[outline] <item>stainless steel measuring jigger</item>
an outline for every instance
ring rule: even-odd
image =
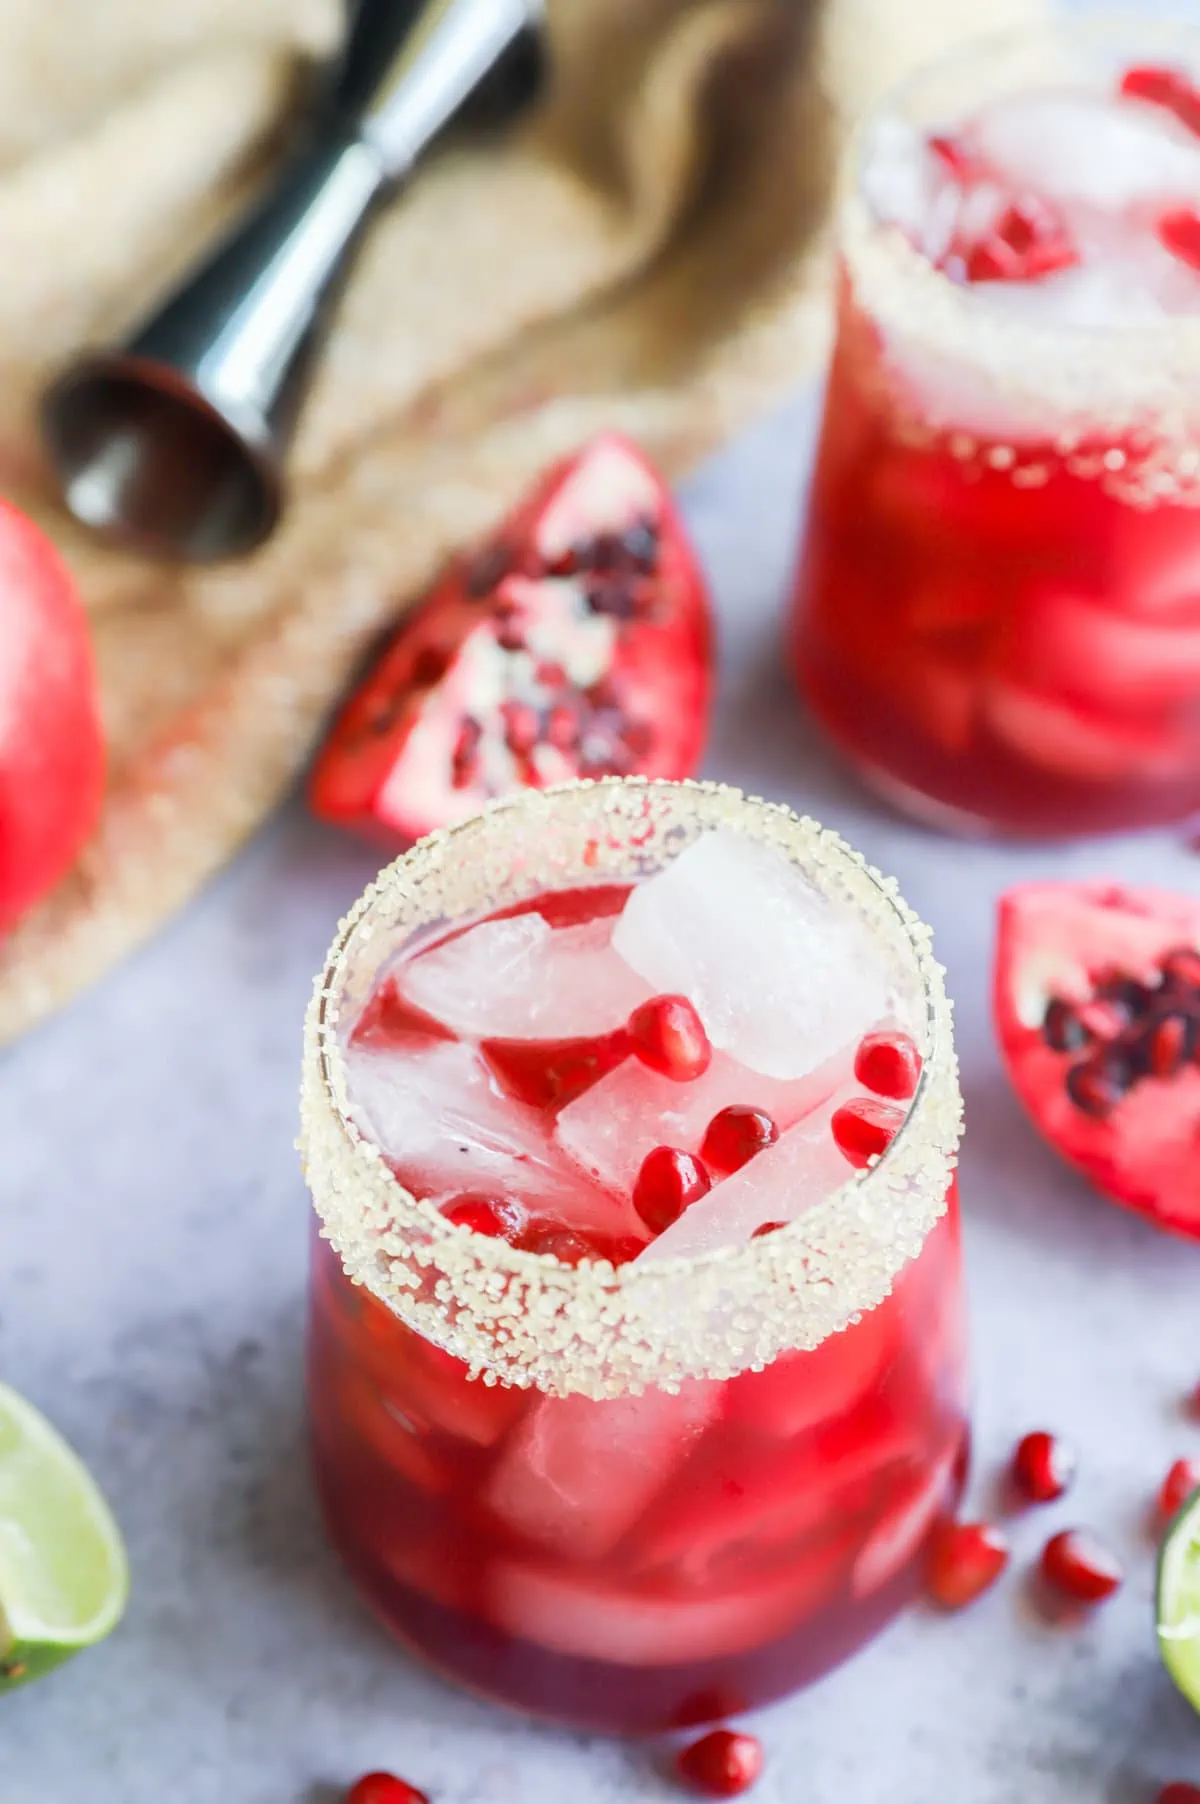
[[[316,354],[347,267],[377,202],[408,174],[420,154],[471,99],[514,108],[533,87],[542,0],[357,0],[345,45],[320,84],[305,138],[252,210],[122,346],[86,351],[53,384],[43,402],[44,431],[68,507],[83,523],[149,551],[199,562],[249,552],[273,531],[282,507],[284,461]]]

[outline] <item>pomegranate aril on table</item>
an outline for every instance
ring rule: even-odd
[[[762,1745],[755,1736],[719,1728],[710,1732],[681,1751],[676,1762],[678,1773],[688,1787],[702,1796],[717,1798],[737,1797],[748,1791],[761,1775],[764,1763]]]
[[[1200,1460],[1183,1457],[1173,1463],[1164,1478],[1158,1494],[1157,1507],[1159,1517],[1165,1522],[1173,1518],[1183,1505],[1200,1487]]]
[[[1007,1538],[999,1528],[986,1522],[948,1522],[938,1525],[931,1539],[926,1584],[929,1596],[944,1610],[957,1610],[965,1607],[995,1584],[1007,1567],[1010,1555]]]
[[[1054,1501],[1064,1495],[1073,1481],[1077,1467],[1077,1457],[1073,1448],[1060,1437],[1046,1431],[1032,1431],[1021,1439],[1014,1453],[1011,1470],[1013,1480],[1020,1493],[1028,1502],[1043,1503]]]
[[[1123,1583],[1124,1571],[1115,1554],[1093,1534],[1085,1530],[1065,1530],[1052,1537],[1041,1552],[1040,1569],[1045,1581],[1062,1597],[1078,1604],[1093,1604],[1109,1599]]]
[[[1156,1804],[1200,1804],[1200,1785],[1182,1781],[1175,1781],[1163,1786],[1157,1795]]]
[[[308,793],[318,815],[385,841],[409,842],[434,828],[465,819],[489,799],[518,789],[608,773],[679,777],[692,774],[703,747],[711,694],[711,631],[705,583],[678,514],[659,476],[633,444],[607,434],[548,472],[487,547],[453,564],[417,609],[404,619],[359,689],[350,697],[315,765]]]
[[[407,1782],[387,1772],[378,1771],[363,1776],[347,1791],[345,1804],[430,1804],[427,1795]]]

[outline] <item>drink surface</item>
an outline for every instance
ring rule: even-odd
[[[330,1531],[371,1603],[399,1635],[459,1681],[534,1712],[627,1733],[705,1719],[785,1693],[851,1651],[914,1593],[929,1532],[957,1495],[965,1462],[963,1330],[956,1198],[880,1304],[813,1349],[787,1352],[764,1368],[602,1399],[487,1383],[349,1279],[327,1243],[316,1243],[309,1372],[315,1470]],[[914,992],[848,905],[841,908],[774,849],[715,831],[645,881],[553,892],[420,943],[388,962],[345,1037],[351,1118],[381,1148],[400,1185],[433,1201],[464,1235],[486,1235],[573,1266],[599,1258],[620,1266],[699,1254],[775,1233],[860,1173],[902,1128],[921,1072],[921,1013]]]
[[[847,210],[839,334],[796,605],[793,651],[804,689],[835,738],[876,784],[910,809],[951,826],[1066,835],[1175,820],[1200,806],[1200,46],[1195,66],[1119,60],[1074,79],[1068,69],[1003,90],[1003,61],[982,104],[915,120],[897,111],[878,120],[865,139],[859,192]]]

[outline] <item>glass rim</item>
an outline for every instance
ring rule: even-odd
[[[966,364],[985,335],[1000,366],[1033,365],[1032,390],[1056,392],[1083,377],[1094,387],[1097,375],[1137,357],[1133,369],[1118,370],[1112,383],[1112,411],[1137,413],[1139,400],[1151,395],[1169,417],[1182,414],[1175,385],[1200,371],[1200,310],[1122,323],[1089,324],[1012,314],[993,303],[985,288],[960,283],[934,265],[895,223],[880,216],[865,193],[863,180],[871,134],[883,118],[909,116],[905,108],[940,81],[948,83],[974,69],[988,73],[987,98],[1021,91],[1021,83],[1005,85],[1005,63],[1046,51],[1122,44],[1141,60],[1175,49],[1185,52],[1200,84],[1200,22],[1170,8],[1139,16],[1132,8],[1109,7],[1080,17],[1055,17],[982,35],[919,65],[881,93],[854,127],[844,158],[838,221],[840,247],[854,287],[870,316],[950,355],[958,354]],[[1096,397],[1069,395],[1093,412]],[[970,111],[971,100],[957,99],[959,112]]]
[[[427,1337],[508,1382],[554,1384],[495,1347],[468,1347],[455,1329],[485,1293],[515,1286],[541,1317],[579,1312],[597,1332],[631,1322],[644,1328],[668,1303],[687,1314],[700,1290],[752,1307],[757,1290],[774,1295],[775,1333],[759,1337],[751,1363],[764,1363],[786,1347],[815,1344],[885,1296],[896,1273],[919,1248],[944,1209],[961,1130],[961,1104],[943,970],[932,954],[930,932],[905,903],[894,880],[883,876],[836,834],[807,817],[717,783],[607,777],[499,799],[468,820],[426,837],[384,869],[342,921],[316,983],[306,1022],[300,1148],[317,1215],[347,1269]],[[634,826],[640,814],[669,816],[683,809],[697,831],[726,825],[795,854],[806,853],[871,901],[894,946],[903,945],[921,985],[926,1031],[923,1069],[903,1127],[884,1156],[776,1232],[744,1243],[647,1263],[586,1261],[574,1266],[450,1224],[431,1201],[417,1199],[395,1178],[380,1152],[350,1119],[338,1010],[354,948],[372,939],[381,913],[419,898],[423,873],[446,878],[457,852],[472,846],[485,857],[460,863],[477,877],[509,830],[533,823],[548,835],[570,814],[575,833],[582,823]],[[682,1331],[657,1335],[659,1360],[641,1360],[643,1381],[675,1383],[712,1372],[711,1348],[690,1347]],[[455,1296],[455,1322],[420,1308],[411,1268],[414,1260],[447,1276]],[[519,899],[571,884],[529,869]],[[831,1271],[830,1246],[843,1242],[859,1250],[851,1272]],[[476,907],[430,917],[426,924],[488,912],[483,900]],[[612,1360],[627,1390],[640,1361]],[[587,880],[617,880],[616,861]],[[404,938],[389,937],[375,970]],[[620,1335],[600,1333],[612,1354]]]

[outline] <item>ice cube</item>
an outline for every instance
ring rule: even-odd
[[[551,1039],[601,1034],[622,1026],[633,1009],[651,994],[646,984],[611,950],[612,918],[553,929],[538,912],[484,922],[399,966],[397,976],[403,995],[460,1036]]]
[[[1167,310],[1159,293],[1130,266],[1087,263],[1033,281],[988,283],[980,292],[991,307],[1033,325],[1068,326],[1095,329],[1132,326],[1164,320]]]
[[[876,218],[898,227],[931,261],[939,262],[951,242],[962,194],[943,163],[930,148],[925,136],[910,122],[897,115],[883,115],[872,125],[867,141],[863,160],[862,191]]]
[[[850,1074],[853,1050],[848,1048],[800,1079],[778,1080],[751,1071],[720,1052],[702,1076],[683,1085],[653,1072],[636,1060],[629,1059],[562,1111],[557,1122],[560,1144],[585,1170],[607,1186],[628,1194],[645,1156],[655,1147],[664,1144],[697,1153],[709,1123],[722,1109],[737,1104],[761,1108],[771,1115],[781,1133],[817,1106]]]
[[[595,1400],[579,1395],[541,1399],[515,1431],[485,1493],[488,1505],[512,1530],[561,1555],[580,1560],[598,1559],[619,1541],[691,1451],[710,1420],[719,1412],[724,1385],[692,1379],[675,1394],[651,1388],[642,1395]]]
[[[832,1595],[841,1576],[840,1549],[822,1549],[767,1576],[756,1575],[735,1588],[696,1597],[678,1589],[624,1591],[602,1578],[512,1561],[498,1563],[489,1570],[484,1596],[484,1613],[517,1638],[568,1656],[637,1667],[681,1665],[759,1649],[797,1627]]]
[[[658,992],[684,993],[701,1014],[713,1045],[757,1072],[782,1079],[804,1077],[889,1011],[888,974],[861,921],[825,896],[779,851],[728,830],[716,830],[695,841],[672,864],[634,889],[614,929],[613,948]]]
[[[593,1183],[558,1149],[543,1118],[535,1111],[499,1094],[478,1054],[466,1043],[440,1042],[424,1047],[351,1047],[345,1056],[351,1116],[416,1193],[434,1199],[470,1190],[515,1197],[533,1212],[548,1213],[575,1227],[598,1226],[610,1232],[627,1232],[632,1222],[619,1201]]]
[[[1097,94],[1039,91],[1006,98],[983,112],[964,136],[966,144],[1012,184],[1061,203],[1085,203],[1113,214],[1147,200],[1193,200],[1200,192],[1200,143],[1164,109]]]
[[[695,1256],[723,1246],[744,1244],[766,1222],[790,1222],[851,1178],[854,1171],[833,1140],[831,1121],[834,1110],[862,1092],[852,1083],[843,1086],[778,1140],[700,1198],[637,1256],[641,1264],[667,1258]]]

